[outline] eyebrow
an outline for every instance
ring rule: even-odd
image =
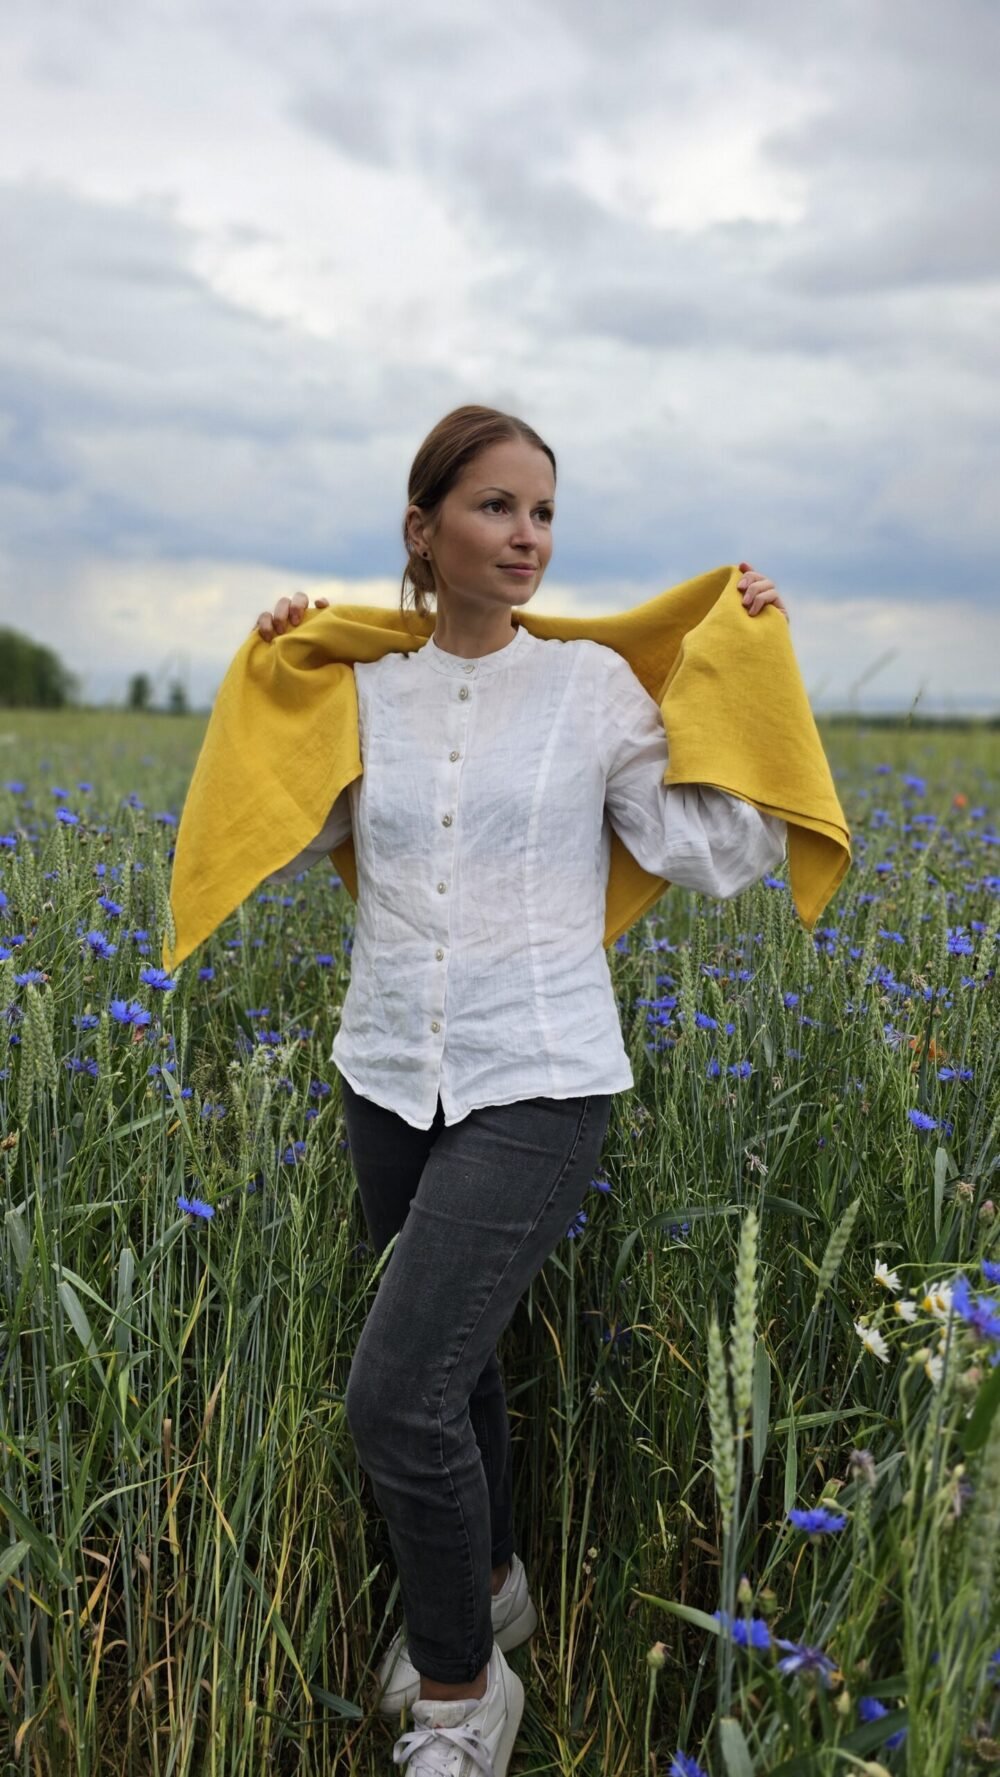
[[[489,491],[495,487],[497,491],[505,495],[505,497],[512,499],[517,497],[509,490],[497,487],[495,483],[488,487],[480,488],[477,492]],[[543,504],[554,505],[554,496],[543,496],[538,503]]]

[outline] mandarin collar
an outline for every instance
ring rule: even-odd
[[[443,650],[436,642],[432,633],[418,651],[418,655],[433,671],[461,678],[480,678],[494,675],[525,656],[530,646],[530,634],[521,623],[514,623],[514,638],[501,648],[481,657],[468,659]]]

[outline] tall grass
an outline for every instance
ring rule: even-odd
[[[931,1777],[988,1768],[1000,1733],[996,1554],[1000,1524],[999,1218],[997,736],[886,736],[839,729],[826,739],[855,839],[856,865],[815,933],[805,934],[777,882],[723,904],[673,890],[611,952],[635,1090],[616,1097],[600,1169],[579,1216],[518,1306],[501,1346],[514,1439],[516,1538],[542,1618],[533,1641],[511,1655],[529,1696],[512,1772],[735,1776],[885,1769]],[[0,1119],[0,1773],[380,1773],[399,1729],[373,1713],[371,1675],[400,1618],[389,1539],[343,1419],[346,1374],[385,1259],[372,1253],[354,1186],[330,1047],[349,974],[353,905],[328,866],[251,898],[168,985],[157,985],[173,832],[202,729],[195,719],[0,716]],[[823,1506],[831,1528],[798,1528],[788,1513]]]

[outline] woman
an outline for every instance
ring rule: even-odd
[[[576,1214],[600,1158],[614,1092],[633,1085],[602,941],[611,826],[644,868],[694,889],[729,898],[782,862],[786,823],[714,788],[663,785],[668,750],[660,709],[616,651],[589,640],[541,640],[511,618],[538,588],[552,555],[556,458],[527,423],[489,408],[468,405],[443,417],[415,456],[403,529],[408,576],[422,617],[433,594],[435,628],[422,647],[354,665],[363,771],[340,795],[316,840],[268,880],[293,875],[354,833],[359,889],[350,985],[334,1047],[353,1168],[375,1250],[397,1236],[351,1365],[346,1394],[347,1423],[390,1531],[406,1621],[379,1667],[380,1709],[389,1716],[410,1704],[416,1728],[396,1741],[393,1760],[421,1776],[504,1777],[523,1710],[524,1688],[503,1654],[529,1637],[538,1620],[512,1534],[510,1434],[496,1345],[520,1298]],[[298,622],[309,601],[299,593],[257,619],[267,642]],[[744,564],[748,615],[782,603],[772,583]]]

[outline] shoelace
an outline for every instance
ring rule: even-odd
[[[448,1740],[463,1753],[468,1755],[485,1777],[495,1777],[493,1762],[484,1746],[478,1729],[471,1729],[464,1725],[453,1727],[428,1727],[407,1731],[395,1743],[392,1754],[393,1762],[399,1766],[416,1755],[416,1763],[412,1763],[405,1777],[444,1777],[445,1766],[435,1759],[433,1763],[418,1755],[440,1740]]]

